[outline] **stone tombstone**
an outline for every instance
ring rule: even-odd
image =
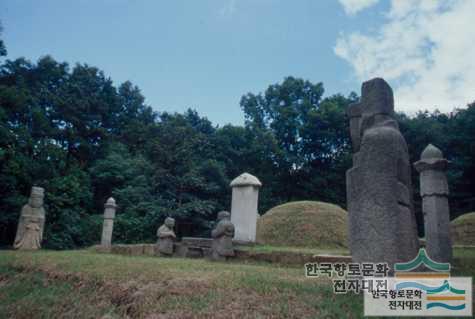
[[[259,189],[262,185],[258,178],[248,173],[243,173],[232,181],[229,186],[232,188],[231,221],[235,226],[235,239],[244,242],[255,242],[256,238],[256,226],[258,215],[258,197]]]
[[[231,214],[226,211],[222,211],[218,213],[217,219],[218,223],[211,233],[211,237],[213,238],[212,249],[212,259],[217,260],[224,260],[228,257],[234,256],[233,239],[235,233],[235,229],[233,224],[230,219]]]
[[[446,172],[448,161],[443,156],[442,152],[436,147],[430,144],[424,150],[421,155],[421,159],[413,165],[420,174],[420,192],[422,199],[422,208],[424,216],[426,246],[426,250],[430,258],[438,262],[450,262],[452,257],[452,248],[450,236],[450,212],[448,200],[449,193]]]
[[[32,187],[30,197],[27,204],[22,207],[15,240],[13,245],[15,249],[24,250],[35,250],[40,249],[43,236],[45,217],[45,211],[43,207],[44,193],[44,189],[40,187]]]
[[[169,256],[173,255],[174,251],[174,243],[176,236],[173,230],[175,223],[175,219],[167,217],[163,225],[158,228],[157,232],[158,242],[157,241],[158,246],[158,250],[161,255]]]
[[[102,229],[101,245],[105,247],[110,247],[111,245],[113,230],[113,226],[117,207],[116,202],[114,198],[110,197],[106,202],[104,206],[105,208],[104,212],[103,231]]]
[[[347,113],[350,119],[350,133],[353,146],[353,167],[348,170],[346,175],[347,193],[347,204],[349,216],[349,242],[351,254],[355,262],[387,262],[391,269],[396,262],[406,262],[411,260],[417,255],[419,246],[415,216],[413,206],[411,179],[411,169],[406,142],[399,130],[394,114],[394,106],[392,89],[382,78],[376,78],[363,83],[361,101],[349,106]]]

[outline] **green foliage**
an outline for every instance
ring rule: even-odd
[[[323,87],[321,83],[313,84],[308,81],[287,76],[282,83],[269,86],[265,93],[256,95],[249,93],[241,98],[241,105],[246,117],[246,127],[256,136],[267,136],[267,144],[271,146],[265,154],[268,165],[267,174],[261,175],[270,181],[271,196],[275,199],[274,204],[302,199],[317,199],[336,203],[343,205],[345,200],[343,175],[346,165],[350,164],[348,122],[345,116],[345,110],[348,105],[356,100],[356,95],[352,94],[348,97],[337,95],[322,99]]]
[[[431,113],[427,111],[418,112],[415,117],[409,117],[403,114],[399,114],[399,120],[401,131],[405,137],[408,144],[411,164],[418,160],[423,150],[430,142],[441,149],[445,156],[450,162],[448,172],[448,178],[450,189],[450,202],[452,219],[465,212],[471,211],[475,210],[475,186],[474,182],[475,174],[475,166],[474,162],[475,154],[475,102],[468,105],[466,109],[457,109],[453,112],[448,114],[441,113],[437,110]],[[421,202],[417,192],[415,195],[416,209],[420,211]],[[413,169],[413,182],[418,187],[419,179],[417,172]],[[421,223],[422,221],[422,216],[418,216]],[[415,187],[415,192],[419,188]]]
[[[67,175],[55,177],[48,181],[44,185],[47,190],[45,198],[48,221],[45,228],[45,245],[47,248],[60,249],[72,248],[92,244],[98,236],[90,237],[84,236],[83,232],[87,226],[90,226],[88,209],[91,205],[92,194],[88,174],[76,168]]]

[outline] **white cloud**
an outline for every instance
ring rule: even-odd
[[[336,54],[350,63],[358,80],[364,81],[377,76],[385,78],[394,88],[396,108],[411,113],[417,110],[426,109],[432,110],[436,108],[445,112],[452,111],[454,107],[464,107],[468,103],[475,101],[475,28],[473,24],[475,17],[475,0],[448,0],[444,1],[426,0],[392,0],[390,9],[387,15],[387,20],[375,34],[364,34],[356,32],[340,35],[334,49]]]
[[[378,2],[380,0],[339,0],[340,3],[343,7],[346,13],[346,14],[353,15],[362,10],[372,6]]]
[[[219,11],[220,16],[225,17],[229,17],[233,16],[236,11],[236,0],[228,0],[226,3]]]

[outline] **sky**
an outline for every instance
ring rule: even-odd
[[[353,91],[360,93],[361,83],[374,77],[384,77],[394,89],[396,109],[412,114],[421,109],[449,111],[475,101],[475,0],[257,0],[64,0],[0,0],[0,18],[3,28],[2,36],[8,51],[7,59],[24,57],[34,62],[47,53],[60,62],[83,63],[98,67],[118,85],[128,79],[140,88],[148,104],[158,111],[181,112],[192,107],[216,124],[243,124],[244,115],[239,105],[241,95],[262,92],[270,85],[281,82],[287,76],[301,77],[315,83],[323,82],[326,96],[338,93],[346,95]]]

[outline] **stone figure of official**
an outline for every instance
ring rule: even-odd
[[[45,211],[43,207],[44,189],[40,187],[32,187],[30,197],[27,204],[22,207],[15,240],[13,245],[15,249],[24,250],[36,250],[41,248],[41,244],[43,237],[45,218]]]

